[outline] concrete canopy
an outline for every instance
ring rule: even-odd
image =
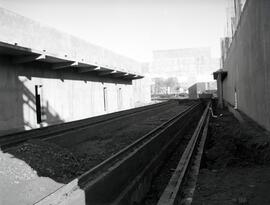
[[[56,70],[60,69],[77,68],[78,73],[88,73],[93,71],[97,72],[99,76],[109,76],[112,78],[120,78],[127,79],[127,78],[131,80],[143,78],[143,76],[120,71],[96,64],[85,62],[80,62],[67,58],[61,58],[56,55],[50,54],[45,51],[40,51],[34,50],[30,48],[26,48],[21,46],[9,44],[4,42],[0,42],[0,55],[10,56],[14,64],[31,63],[31,62],[40,61],[46,63],[51,64],[51,68]]]
[[[75,68],[81,73],[95,72],[104,76],[111,78],[120,78],[127,77],[131,80],[135,79],[144,78],[137,72],[141,73],[141,64],[134,60],[116,53],[105,48],[95,45],[76,37],[59,31],[55,29],[41,24],[37,22],[2,8],[0,8],[0,26],[1,30],[0,35],[0,55],[6,55],[11,56],[13,62],[17,64],[24,63],[29,63],[39,61],[50,64],[52,69],[64,69]]]
[[[226,71],[224,71],[220,69],[220,70],[214,72],[213,75],[215,80],[219,79],[218,78],[218,75],[221,74],[221,80],[224,80],[227,76],[228,72]]]

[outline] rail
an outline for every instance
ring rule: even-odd
[[[145,106],[117,112],[91,118],[70,122],[65,123],[31,130],[0,136],[0,145],[1,149],[6,149],[26,141],[30,139],[38,139],[36,138],[43,139],[55,135],[62,134],[79,129],[105,122],[106,122],[122,118],[153,110],[158,109],[162,107],[170,106],[172,102],[162,102],[164,103],[159,103],[152,105]]]
[[[157,205],[172,205],[181,204],[184,199],[183,195],[184,189],[184,183],[188,175],[189,169],[192,163],[196,163],[197,165],[195,173],[196,176],[198,173],[198,169],[200,162],[206,138],[208,126],[209,118],[209,111],[210,103],[208,103],[196,129],[183,154],[168,184],[160,198]],[[190,204],[193,198],[189,197],[189,200],[184,204]],[[192,190],[194,191],[195,186]]]
[[[188,108],[184,111],[177,115],[142,137],[103,162],[59,189],[47,197],[36,203],[36,205],[42,205],[49,204],[53,205],[60,204],[116,204],[132,204],[137,203],[142,199],[144,191],[148,188],[154,174],[167,156],[172,147],[176,145],[175,142],[187,127],[189,123],[193,118],[195,114],[199,115],[202,105],[198,103]]]

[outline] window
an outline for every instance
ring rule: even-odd
[[[119,88],[117,90],[117,100],[118,110],[121,110],[122,108],[122,90],[123,89]]]
[[[107,93],[107,89],[105,86],[103,89],[103,95],[104,107],[104,111],[107,112],[108,110],[108,101],[107,103],[108,99]]]

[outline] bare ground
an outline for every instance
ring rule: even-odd
[[[270,205],[270,146],[270,134],[243,114],[244,123],[240,124],[227,110],[216,110],[217,115],[223,114],[217,118],[212,118],[210,124],[208,138],[203,161],[193,201],[193,205],[226,205],[241,204],[264,205]]]

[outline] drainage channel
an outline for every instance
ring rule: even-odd
[[[153,178],[150,189],[146,195],[141,203],[141,205],[156,205],[157,203],[168,183],[173,174],[182,155],[198,124],[199,118],[201,116],[197,115],[199,116],[194,118],[189,127],[183,134],[177,143],[176,147],[172,152],[170,156],[166,159],[164,164],[163,164],[155,177]]]
[[[161,196],[157,204],[158,205],[188,205],[192,203],[192,200],[195,189],[201,161],[202,156],[205,142],[206,140],[208,128],[209,118],[209,111],[210,103],[208,103],[195,131],[186,148],[174,172],[171,177],[169,182]]]
[[[186,130],[198,115],[202,114],[204,105],[198,104],[187,109],[183,112],[157,128],[132,144],[81,176],[68,184],[63,186],[55,192],[35,204],[39,205],[48,204],[54,205],[59,204],[76,204],[80,205],[91,204],[97,205],[102,204],[121,204],[125,205],[132,204],[140,204],[149,188],[154,177],[166,159],[179,142],[179,136],[183,136]]]

